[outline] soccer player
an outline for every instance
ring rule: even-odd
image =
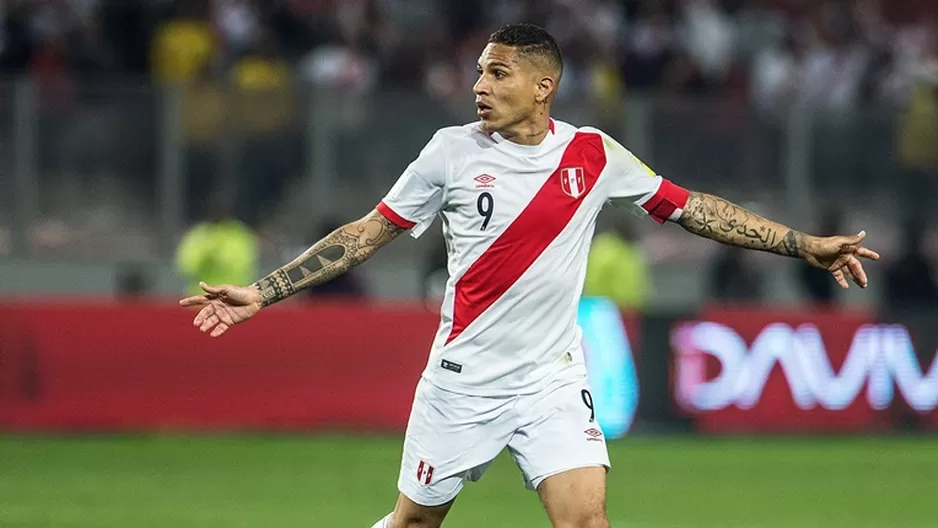
[[[684,189],[654,173],[614,139],[594,128],[579,128],[550,118],[550,108],[563,71],[561,53],[552,35],[532,24],[511,24],[492,34],[478,61],[478,79],[473,88],[479,121],[438,131],[372,212],[328,235],[290,263],[249,286],[203,285],[205,294],[181,300],[183,306],[201,307],[193,325],[215,337],[303,288],[321,284],[359,264],[407,230],[416,238],[440,215],[448,251],[450,277],[441,310],[441,322],[417,388],[405,436],[398,486],[400,494],[393,512],[373,526],[380,528],[439,527],[465,482],[478,480],[495,457],[506,447],[520,468],[528,489],[536,490],[554,527],[607,527],[605,488],[609,461],[604,438],[595,419],[576,317],[595,219],[607,202],[646,215],[659,223],[673,221],[691,233],[726,244],[798,258],[830,271],[844,289],[850,280],[865,288],[868,280],[858,258],[878,259],[878,254],[861,246],[865,234],[821,238],[805,234],[758,216],[719,197]]]

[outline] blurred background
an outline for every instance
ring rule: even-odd
[[[401,433],[435,327],[447,266],[442,236],[400,240],[343,278],[295,297],[216,342],[190,328],[191,315],[173,304],[200,281],[248,283],[288,260],[333,229],[370,211],[437,128],[475,120],[471,93],[477,58],[490,32],[506,22],[533,21],[551,30],[565,53],[565,71],[553,117],[606,130],[659,173],[688,188],[723,195],[759,213],[819,235],[865,231],[883,260],[868,266],[872,286],[840,291],[826,274],[778,257],[730,249],[614,211],[601,214],[580,312],[599,417],[617,469],[610,474],[610,514],[615,527],[921,527],[938,525],[931,491],[938,482],[938,405],[937,236],[929,214],[938,203],[938,2],[925,0],[8,0],[0,3],[0,489],[0,526],[369,526],[393,507]],[[502,459],[454,510],[451,526],[547,526],[533,494],[524,491],[510,461]]]

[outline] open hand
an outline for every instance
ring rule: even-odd
[[[807,262],[814,266],[830,271],[840,286],[845,289],[849,287],[848,277],[863,289],[868,286],[868,280],[860,260],[861,258],[876,260],[880,258],[879,254],[861,245],[866,235],[865,231],[861,231],[857,236],[850,236],[814,237],[806,246],[804,257]]]
[[[194,296],[180,300],[179,305],[186,307],[202,307],[193,321],[193,325],[203,332],[211,331],[211,337],[219,337],[231,327],[248,319],[260,310],[262,298],[260,292],[252,287],[233,286],[229,285],[212,286],[200,281],[200,286],[206,293],[202,295]]]

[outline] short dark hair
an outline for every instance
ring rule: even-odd
[[[490,35],[488,42],[517,48],[521,54],[536,56],[544,60],[561,74],[563,69],[563,60],[560,48],[553,36],[546,30],[536,25],[528,23],[507,24]]]

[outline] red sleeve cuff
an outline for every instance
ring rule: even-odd
[[[664,178],[659,188],[653,196],[642,205],[642,208],[657,222],[661,224],[670,219],[673,214],[677,211],[684,208],[689,198],[689,191],[675,184]]]
[[[382,201],[376,206],[377,211],[392,223],[402,229],[412,229],[417,223],[407,220],[395,212]]]

